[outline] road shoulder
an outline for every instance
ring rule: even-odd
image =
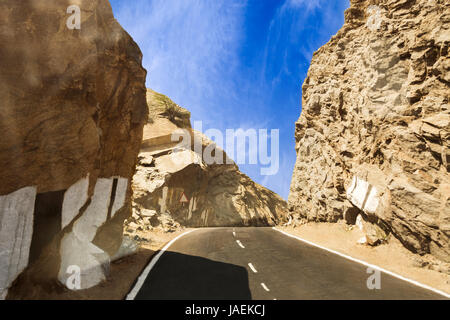
[[[317,245],[367,263],[381,268],[411,280],[441,291],[450,294],[450,275],[446,273],[433,270],[433,258],[427,256],[421,257],[412,253],[402,246],[400,242],[394,238],[389,239],[387,243],[374,247],[357,244],[357,241],[360,236],[357,230],[349,228],[346,224],[340,223],[309,223],[296,227],[275,227],[279,230],[313,243]]]

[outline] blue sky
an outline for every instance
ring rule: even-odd
[[[301,113],[301,86],[305,78],[313,52],[328,41],[341,27],[344,21],[344,11],[349,5],[349,0],[132,0],[111,0],[115,16],[139,45],[144,55],[143,63],[148,72],[147,86],[168,96],[178,104],[191,111],[193,121],[202,120],[204,130],[215,128],[225,132],[225,129],[280,129],[280,170],[275,176],[261,176],[259,165],[240,165],[240,169],[257,182],[280,194],[287,199],[292,173],[296,158],[294,133],[295,123]]]

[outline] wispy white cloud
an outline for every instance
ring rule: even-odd
[[[268,75],[276,74],[277,76],[272,79],[272,84],[275,85],[279,83],[280,79],[283,75],[298,77],[299,73],[298,64],[296,69],[292,71],[292,67],[286,64],[287,57],[297,51],[304,60],[300,65],[304,69],[304,62],[309,63],[315,50],[324,44],[322,38],[328,39],[330,31],[335,31],[342,25],[343,21],[342,11],[348,6],[348,0],[333,1],[325,0],[285,0],[275,13],[269,27],[266,43],[264,64],[262,78]],[[298,37],[302,33],[305,35],[309,34],[315,36],[314,38]],[[274,58],[281,56],[285,58],[282,60]]]
[[[302,7],[307,9],[308,10],[312,10],[318,8],[320,8],[322,3],[325,1],[323,0],[287,0],[285,3],[285,7]]]
[[[189,109],[195,115],[206,115],[215,113],[204,102],[216,97],[231,95],[234,91],[232,78],[233,70],[237,68],[238,59],[237,51],[241,42],[243,17],[246,1],[224,0],[207,1],[197,0],[182,1],[158,0],[134,0],[132,5],[120,5],[114,14],[121,23],[139,44],[144,53],[144,65],[149,72],[147,85],[154,89],[170,96],[173,100]]]
[[[275,176],[261,176],[259,165],[242,165],[240,169],[256,181],[287,198],[295,156],[293,132],[294,122],[298,117],[301,80],[305,75],[312,54],[329,36],[331,30],[336,31],[342,18],[342,8],[348,0],[281,0],[278,9],[271,12],[272,18],[268,31],[266,22],[261,26],[266,38],[256,45],[251,41],[244,43],[247,39],[249,23],[261,23],[258,19],[248,22],[249,11],[260,6],[257,0],[112,0],[116,18],[138,43],[144,54],[144,65],[148,71],[147,85],[153,89],[167,95],[180,105],[191,111],[193,120],[203,120],[203,132],[213,127],[225,133],[225,129],[280,129],[280,171]],[[291,92],[292,84],[298,81],[298,92]],[[246,61],[253,54],[255,61]],[[253,50],[264,50],[264,59],[261,53]],[[249,48],[249,42],[256,47]],[[250,158],[254,153],[248,152]]]

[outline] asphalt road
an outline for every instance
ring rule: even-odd
[[[381,289],[368,289],[367,280],[372,274],[367,273],[367,267],[329,252],[284,235],[270,228],[208,228],[194,231],[175,241],[161,256],[145,279],[135,298],[141,300],[213,300],[217,299],[232,300],[254,300],[335,299],[446,299],[442,295],[381,272],[380,282]]]

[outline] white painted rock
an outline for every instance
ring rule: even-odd
[[[5,196],[0,196],[0,297],[6,298],[7,290],[16,277],[24,270],[28,263],[29,252],[31,244],[33,225],[33,215],[36,192],[36,188],[32,187],[27,187]]]

